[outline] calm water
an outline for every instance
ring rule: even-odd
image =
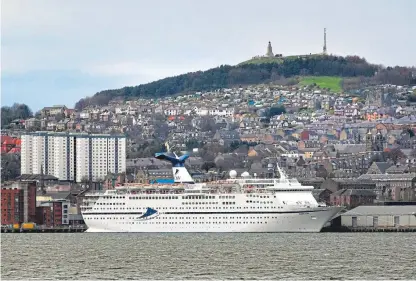
[[[78,233],[70,234],[58,233],[56,234],[1,234],[1,272],[3,280],[16,279],[143,279],[273,279],[416,279],[416,233],[339,233],[295,234],[110,234]]]

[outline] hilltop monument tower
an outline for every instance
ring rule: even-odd
[[[326,55],[327,55],[327,51],[326,36],[326,28],[324,28],[324,39],[323,54]]]
[[[269,40],[267,50],[266,57],[274,57],[274,55],[272,49],[271,43]]]

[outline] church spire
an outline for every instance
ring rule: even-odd
[[[272,49],[271,43],[270,40],[268,44],[266,56],[269,57],[273,57],[274,55]]]

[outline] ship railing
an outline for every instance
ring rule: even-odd
[[[176,183],[169,184],[159,183],[126,183],[119,185],[118,185],[114,188],[118,189],[122,189],[124,187],[132,187],[130,186],[137,187],[147,187],[164,186],[169,186],[174,187],[187,185],[184,183],[180,183],[176,182]]]
[[[272,186],[266,187],[266,189],[273,190],[280,190],[297,191],[302,191],[313,190],[314,188],[313,186],[309,186],[295,185],[274,185],[276,186]]]
[[[97,196],[97,197],[105,195],[107,193],[104,191],[100,192],[86,193],[85,192],[85,197],[93,197]]]
[[[187,187],[187,185],[178,183],[179,184],[145,184],[135,183],[131,183],[127,185],[118,186],[114,188],[117,190],[121,190],[138,189],[182,189],[186,187]]]
[[[137,192],[135,190],[131,190],[128,194],[139,195],[156,194],[168,195],[171,194],[182,194],[184,193],[183,189],[182,191],[174,190],[170,190],[166,192],[160,192],[163,190],[141,190]]]

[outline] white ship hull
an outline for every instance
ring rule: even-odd
[[[324,208],[317,208],[308,212],[289,212],[260,214],[256,213],[251,214],[247,213],[241,214],[234,213],[226,214],[215,214],[179,215],[158,215],[152,219],[144,220],[138,220],[132,216],[128,220],[109,219],[97,220],[84,218],[88,228],[87,232],[135,232],[148,233],[155,232],[159,233],[174,232],[217,232],[221,233],[228,232],[320,232],[323,226],[335,216],[342,208],[340,207],[326,207]]]
[[[88,227],[87,232],[244,232],[320,232],[323,226],[335,216],[342,208],[324,206],[318,203],[312,194],[313,186],[303,186],[295,179],[288,179],[282,170],[277,166],[281,178],[275,179],[267,179],[251,178],[243,174],[241,179],[235,178],[235,171],[231,173],[229,180],[206,183],[194,183],[192,178],[185,168],[184,163],[188,156],[174,157],[162,153],[155,156],[171,162],[175,181],[175,185],[165,185],[135,184],[96,194],[87,195],[84,204],[81,208],[84,220]]]

